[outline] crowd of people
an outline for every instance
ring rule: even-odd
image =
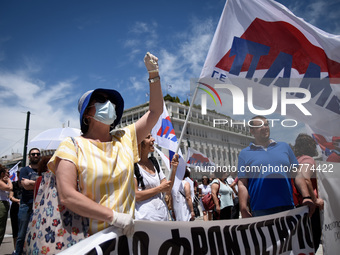
[[[157,57],[147,52],[144,61],[149,75],[150,95],[149,111],[136,122],[122,129],[115,129],[123,114],[124,101],[119,92],[112,89],[97,89],[86,92],[79,100],[78,105],[82,135],[73,139],[67,138],[62,142],[52,157],[42,160],[39,148],[34,148],[29,151],[29,165],[21,169],[18,183],[12,184],[9,178],[8,169],[0,165],[0,246],[4,236],[9,208],[9,198],[12,202],[13,216],[11,212],[15,254],[23,254],[25,242],[28,238],[26,234],[32,213],[35,194],[39,192],[40,177],[46,170],[55,174],[59,199],[64,206],[81,216],[89,219],[88,234],[92,235],[113,225],[122,230],[125,235],[131,236],[134,230],[134,220],[166,221],[170,220],[185,221],[193,221],[202,211],[203,221],[245,218],[266,215],[292,209],[297,206],[308,205],[312,219],[313,230],[320,226],[319,210],[323,209],[323,201],[318,196],[315,179],[308,167],[315,165],[316,145],[309,135],[298,135],[293,151],[288,144],[271,140],[268,121],[263,115],[252,118],[250,131],[256,140],[240,152],[238,162],[238,175],[215,172],[215,176],[203,176],[199,183],[190,179],[190,169],[187,169],[183,179],[177,189],[173,189],[175,175],[178,165],[178,157],[176,153],[171,161],[172,175],[167,179],[156,159],[148,156],[154,152],[154,138],[149,134],[163,110],[163,99],[159,74]],[[247,167],[269,165],[298,165],[302,162],[306,169],[297,172],[294,176],[284,172],[262,175],[258,172],[246,172],[241,170]],[[205,209],[201,199],[211,192],[215,207],[211,210]],[[321,230],[313,232],[316,250],[320,240]]]

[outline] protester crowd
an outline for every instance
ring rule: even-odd
[[[0,246],[5,232],[10,199],[12,204],[11,214],[15,254],[36,254],[41,250],[58,252],[80,240],[111,226],[121,229],[123,234],[131,236],[134,230],[134,220],[167,221],[192,221],[202,213],[203,221],[216,220],[228,220],[267,215],[288,210],[304,205],[308,206],[314,230],[314,244],[317,251],[321,236],[319,210],[323,210],[323,201],[318,195],[314,176],[308,168],[316,164],[312,157],[316,155],[316,145],[312,138],[307,135],[299,135],[292,150],[288,144],[271,139],[267,118],[258,115],[252,119],[250,131],[256,140],[241,152],[238,161],[238,175],[215,172],[215,176],[204,175],[200,181],[190,179],[190,169],[188,168],[178,188],[173,188],[175,175],[178,165],[178,157],[176,153],[171,161],[172,175],[167,179],[156,159],[148,156],[154,152],[154,140],[150,133],[163,110],[162,93],[158,68],[158,59],[147,52],[144,61],[149,74],[150,94],[149,111],[135,123],[120,130],[115,129],[123,114],[124,101],[118,91],[109,89],[97,89],[87,92],[79,99],[78,106],[82,136],[65,139],[51,158],[42,159],[38,148],[34,148],[29,151],[29,165],[21,169],[18,183],[12,184],[9,178],[8,169],[0,165]],[[56,205],[59,214],[67,210],[84,219],[79,226],[79,233],[85,232],[79,240],[63,240],[51,233],[58,230],[57,226],[47,226],[48,222],[64,225],[66,218],[62,215],[56,218],[52,214],[45,217],[41,208],[52,201],[42,195],[47,184],[55,184],[59,200]],[[246,172],[241,170],[247,167],[267,165],[295,165],[297,168],[302,161],[306,170],[287,173],[283,172],[262,175],[257,172]],[[204,197],[211,194],[212,209],[205,208]],[[306,144],[308,140],[309,150],[304,150]],[[42,235],[35,235],[42,230]],[[41,227],[44,220],[46,225]]]

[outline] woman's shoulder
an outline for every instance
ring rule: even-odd
[[[86,138],[80,137],[80,136],[73,139],[70,137],[66,137],[59,145],[56,151],[53,155],[52,157],[47,164],[49,170],[55,173],[55,171],[56,165],[59,160],[67,160],[72,162],[76,162],[77,158],[78,148],[79,144],[81,144],[81,140],[80,139],[86,140]]]
[[[314,161],[313,157],[307,155],[303,155],[298,157],[297,158],[298,162],[301,164],[305,163],[306,164],[313,164],[311,165],[315,164],[315,159]]]
[[[216,178],[217,179],[215,179],[211,182],[211,186],[213,184],[220,184],[220,180]]]

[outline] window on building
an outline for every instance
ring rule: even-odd
[[[181,114],[185,114],[185,112],[184,108],[179,107],[179,113]]]
[[[206,152],[206,154],[209,159],[210,157],[210,151],[207,147]]]

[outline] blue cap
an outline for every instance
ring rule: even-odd
[[[118,91],[110,89],[104,89],[101,88],[97,89],[88,91],[82,95],[78,102],[78,110],[80,114],[80,122],[81,130],[83,130],[83,124],[84,126],[83,120],[83,116],[84,112],[88,105],[91,100],[91,98],[94,93],[101,92],[105,93],[109,98],[111,102],[115,104],[115,108],[117,117],[115,121],[114,122],[114,126],[116,126],[120,121],[123,114],[124,106],[124,101],[121,95]]]

